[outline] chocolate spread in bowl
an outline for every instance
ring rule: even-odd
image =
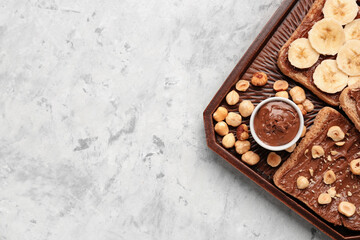
[[[300,121],[299,116],[296,110],[290,105],[282,101],[273,101],[267,103],[260,108],[256,115],[254,119],[254,130],[259,139],[265,143],[271,146],[280,146],[288,143],[295,138],[300,126]]]
[[[360,117],[360,89],[355,89],[357,90],[351,90],[350,92],[350,96],[356,103],[356,107],[357,113]]]

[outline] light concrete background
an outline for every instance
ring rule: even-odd
[[[75,0],[1,0],[0,8],[0,239],[42,240],[155,239],[327,239],[327,237],[281,203],[241,174],[207,148],[203,129],[202,112],[230,72],[275,10],[279,7],[281,0],[228,0],[224,1],[204,0]]]

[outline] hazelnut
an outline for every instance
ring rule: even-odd
[[[307,129],[306,126],[304,126],[300,137],[304,137],[306,133]]]
[[[308,187],[309,186],[309,182],[307,178],[303,176],[301,176],[297,178],[297,185],[298,189],[304,189]]]
[[[274,152],[270,152],[267,157],[267,161],[268,165],[270,165],[272,167],[277,167],[281,162],[281,157],[277,154]]]
[[[301,87],[297,86],[296,86],[290,90],[290,94],[292,98],[292,99],[296,104],[300,104],[304,102],[306,98],[305,92]]]
[[[349,191],[348,190],[347,194],[350,198],[352,195],[353,194]]]
[[[336,142],[335,144],[338,146],[342,146],[346,143],[343,141],[341,142]]]
[[[310,100],[306,99],[302,104],[307,112],[310,112],[314,110],[314,106],[312,102]]]
[[[280,91],[276,93],[275,96],[276,97],[280,97],[287,98],[288,100],[289,96],[289,95],[287,91]]]
[[[327,190],[327,193],[331,196],[329,197],[333,197],[331,198],[335,197],[336,193],[335,187],[331,187],[331,188]]]
[[[277,80],[273,85],[273,89],[278,92],[281,91],[285,91],[287,90],[289,86],[287,81],[283,80]]]
[[[226,98],[226,102],[230,105],[234,105],[238,103],[239,102],[239,98],[240,98],[238,93],[234,90],[233,90],[227,94]]]
[[[330,151],[330,154],[333,156],[338,154],[338,152],[336,151]]]
[[[338,211],[342,214],[348,217],[350,217],[354,214],[356,209],[355,205],[349,202],[343,201],[339,204],[338,209]]]
[[[324,156],[325,153],[323,148],[321,146],[315,145],[312,148],[311,153],[312,151],[312,157],[315,158],[319,158],[323,156]]]
[[[329,204],[331,201],[332,200],[330,195],[327,193],[321,193],[318,198],[318,203],[322,205],[325,204]]]
[[[313,177],[314,173],[314,171],[311,167],[309,170],[310,175]]]
[[[235,149],[238,154],[240,154],[240,155],[245,153],[249,151],[250,149],[250,142],[246,140],[239,140],[235,142]]]
[[[240,125],[242,120],[242,117],[240,116],[241,115],[233,112],[231,112],[227,115],[226,119],[226,123],[231,126],[236,127]]]
[[[245,153],[244,153],[241,158],[241,160],[250,165],[254,165],[258,163],[260,160],[260,159],[259,155],[253,152],[253,151],[249,151]]]
[[[350,168],[351,172],[355,175],[360,175],[360,158],[358,159],[352,160],[350,163]]]
[[[304,116],[305,114],[306,116],[307,112],[302,104],[298,104],[299,105],[297,105]]]
[[[220,136],[224,136],[228,134],[229,133],[229,129],[227,124],[225,122],[221,121],[222,122],[218,122],[215,126],[214,128],[216,133],[220,135]]]
[[[249,130],[247,125],[245,124],[241,124],[241,125],[237,127],[236,135],[238,140],[245,140],[249,138]]]
[[[254,106],[250,100],[243,100],[239,105],[239,110],[240,114],[244,117],[247,117],[251,115],[255,107]]]
[[[261,72],[257,72],[255,73],[254,73],[251,80],[251,84],[255,86],[263,86],[267,83],[268,79],[267,75],[265,73]]]
[[[235,137],[233,133],[228,133],[230,134],[225,135],[222,140],[222,145],[226,148],[232,148],[234,146],[235,142]]]
[[[239,80],[236,84],[235,88],[239,91],[245,92],[249,87],[250,85],[249,81],[245,80]]]
[[[344,139],[345,135],[341,128],[338,126],[334,126],[330,127],[327,133],[327,136],[331,138],[335,141],[336,141],[336,142]]]
[[[335,173],[331,170],[329,170],[325,172],[323,176],[323,180],[325,184],[331,184],[335,182],[336,180],[336,178]]]
[[[294,144],[288,148],[284,150],[290,153],[292,153],[296,147],[296,143]]]
[[[228,110],[226,108],[222,107],[218,107],[218,109],[214,112],[213,117],[215,121],[219,122],[224,120],[228,114]]]

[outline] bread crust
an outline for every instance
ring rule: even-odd
[[[355,125],[355,126],[360,132],[360,117],[357,112],[356,107],[356,103],[350,96],[350,91],[351,91],[349,87],[346,87],[342,92],[340,96],[340,105],[341,107],[350,119]]]
[[[339,101],[329,97],[327,93],[325,93],[320,90],[312,83],[310,78],[301,72],[295,70],[297,69],[292,69],[287,66],[283,60],[285,55],[287,59],[287,57],[289,46],[292,42],[302,36],[302,31],[303,33],[305,27],[304,25],[305,23],[314,22],[315,24],[315,16],[321,12],[326,0],[316,0],[313,4],[309,11],[301,23],[281,49],[280,49],[277,62],[278,66],[282,72],[284,74],[307,88],[320,98],[320,99],[333,106],[339,106]]]

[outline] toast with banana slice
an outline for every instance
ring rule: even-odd
[[[279,52],[278,59],[278,66],[283,73],[297,82],[303,85],[328,104],[334,106],[340,105],[340,94],[347,85],[350,76],[355,76],[360,75],[360,10],[359,1],[353,0],[315,0],[312,6],[303,20]]]
[[[360,77],[350,77],[349,80],[348,87],[343,90],[340,96],[340,105],[341,107],[360,132]]]
[[[303,202],[317,214],[329,222],[335,225],[342,225],[353,230],[360,230],[360,184],[359,180],[360,170],[360,160],[359,156],[360,146],[360,133],[356,129],[342,114],[330,107],[325,107],[319,111],[314,123],[289,158],[276,172],[273,179],[276,186],[282,190]]]

